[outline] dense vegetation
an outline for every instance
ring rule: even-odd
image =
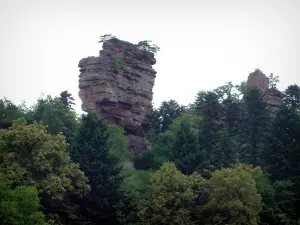
[[[153,44],[151,40],[144,40],[139,42],[136,44],[137,48],[143,51],[150,52],[155,54],[160,51],[160,47],[158,45],[154,44]],[[104,43],[110,41],[114,43],[118,43],[119,39],[117,37],[110,34],[104,34],[99,37],[99,39],[98,43]],[[116,64],[120,64],[120,62]]]
[[[122,128],[115,125],[107,125],[105,121],[91,112],[78,117],[73,108],[74,102],[71,94],[64,90],[58,97],[40,97],[34,105],[28,108],[23,104],[18,106],[6,99],[0,100],[0,225],[78,224],[179,225],[222,225],[268,225],[299,225],[300,210],[300,86],[292,85],[285,90],[282,105],[275,118],[270,118],[268,108],[261,93],[256,89],[246,87],[245,82],[235,86],[230,82],[211,91],[200,91],[193,103],[187,106],[181,106],[174,100],[162,102],[159,108],[153,110],[150,131],[146,134],[153,147],[141,155],[134,155],[128,151],[127,139]],[[270,74],[270,88],[276,88],[277,78]]]

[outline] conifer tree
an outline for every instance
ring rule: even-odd
[[[91,190],[87,198],[75,200],[81,205],[81,210],[85,218],[95,224],[115,224],[116,218],[116,212],[115,207],[119,200],[121,195],[119,189],[122,178],[120,174],[121,169],[118,165],[118,159],[110,154],[109,155],[107,126],[103,119],[97,117],[96,113],[90,113],[82,116],[82,125],[80,128],[73,147],[71,156],[74,161],[80,164],[82,170],[88,178],[91,186]]]
[[[209,160],[212,149],[215,143],[219,136],[220,127],[219,123],[223,116],[223,108],[219,101],[219,97],[216,93],[208,91],[209,92],[200,91],[197,96],[195,103],[197,114],[203,117],[202,122],[201,120],[200,127],[199,142],[201,146],[207,154],[206,155]]]
[[[295,220],[300,219],[295,215],[299,215],[300,211],[300,167],[299,163],[300,159],[300,112],[300,87],[296,85],[290,85],[285,92],[285,97],[283,100],[283,104],[273,124],[272,134],[269,141],[269,147],[265,154],[266,170],[272,174],[273,180],[283,182],[289,182],[291,187],[289,190],[293,192],[294,198],[285,199],[289,204],[282,208],[289,209],[286,213]]]
[[[213,147],[210,161],[211,167],[212,165],[214,169],[221,169],[231,167],[237,162],[237,157],[238,148],[239,144],[234,136],[230,137],[227,128],[224,128],[221,132],[220,137],[217,141],[214,147]]]
[[[66,91],[64,91],[60,93],[60,97],[57,98],[68,108],[72,108],[73,105],[75,105],[74,100],[75,100],[72,95],[73,94],[69,93],[66,89]]]
[[[193,115],[184,114],[180,119],[176,120],[172,127],[174,134],[175,133],[173,146],[172,146],[169,159],[174,162],[176,166],[182,173],[186,174],[190,174],[194,172],[201,165],[205,162],[205,157],[202,152],[199,145],[198,140],[199,131],[198,126],[198,117]]]
[[[263,96],[258,89],[254,88],[249,88],[246,92],[244,96],[244,101],[240,123],[240,136],[243,144],[241,150],[240,155],[240,159],[242,162],[246,162],[255,166],[264,164],[262,163],[264,151],[267,146],[267,141],[269,137],[270,133],[270,122],[269,113],[265,102],[264,101]]]

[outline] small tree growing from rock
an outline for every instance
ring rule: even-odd
[[[98,38],[101,39],[97,42],[100,43],[104,43],[110,40],[114,40],[112,39],[116,40],[117,39],[116,36],[112,36],[111,34],[105,34],[103,35],[102,35]]]
[[[115,66],[118,71],[123,69],[124,67],[123,61],[123,57],[119,54],[118,53],[115,57]]]
[[[269,88],[272,89],[276,89],[277,87],[278,82],[279,84],[279,78],[278,76],[274,76],[274,74],[272,73],[268,76],[269,80]]]
[[[153,41],[147,40],[143,40],[145,41],[140,41],[137,45],[137,47],[141,50],[147,51],[151,52],[155,54],[160,50],[160,47],[159,47],[155,44],[150,43]]]

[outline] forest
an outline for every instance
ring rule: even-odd
[[[134,154],[128,151],[128,140],[122,127],[107,124],[92,111],[78,116],[74,109],[74,99],[69,91],[63,91],[56,96],[41,96],[31,107],[24,104],[18,105],[6,98],[0,99],[0,224],[9,225],[91,225],[105,224],[138,225],[293,225],[300,224],[300,87],[292,83],[284,92],[282,104],[275,117],[271,117],[263,95],[258,89],[248,87],[245,81],[237,85],[230,82],[209,91],[200,90],[188,106],[181,105],[175,100],[164,101],[158,108],[153,109],[150,129],[144,135],[151,143],[151,147],[142,154]],[[276,89],[278,79],[272,75],[270,79],[270,88]]]

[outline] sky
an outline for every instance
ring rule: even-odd
[[[135,43],[144,40],[151,40],[161,48],[157,56],[157,62],[154,68],[157,72],[154,89],[154,106],[158,107],[162,101],[173,99],[185,105],[193,102],[198,91],[203,90],[211,90],[230,81],[236,84],[247,79],[248,74],[256,68],[261,69],[267,76],[271,73],[280,77],[279,89],[283,90],[290,84],[300,84],[299,62],[300,46],[300,0],[292,0],[171,0],[104,0],[0,0],[0,25],[1,29],[0,42],[0,99],[5,96],[16,104],[20,104],[24,100],[28,105],[32,105],[42,94],[56,96],[62,91],[67,90],[74,95],[76,102],[76,111],[81,113],[81,102],[78,96],[78,78],[79,72],[78,63],[80,59],[90,56],[97,56],[103,45],[97,43],[100,35],[111,33],[120,39]]]

